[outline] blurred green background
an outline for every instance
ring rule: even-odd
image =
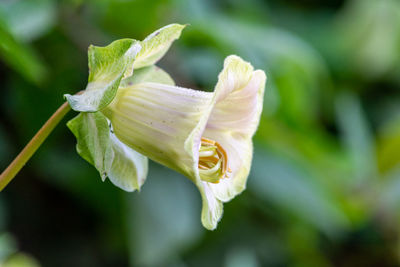
[[[252,170],[246,191],[225,205],[224,215],[216,231],[206,231],[200,224],[200,194],[188,179],[155,163],[151,163],[148,178],[141,192],[125,193],[107,181],[102,183],[96,170],[76,154],[74,137],[63,124],[75,115],[72,111],[9,186],[0,195],[0,266],[30,267],[43,266],[228,266],[400,266],[400,1],[396,0],[152,0],[104,0],[98,1],[0,0],[0,170],[5,168],[58,106],[63,102],[62,94],[83,90],[87,81],[87,48],[90,44],[105,45],[118,38],[141,39],[160,27],[173,22],[190,24],[159,65],[168,71],[179,85],[199,89],[212,90],[225,57],[230,54],[239,55],[267,73],[268,79],[261,123],[255,138],[255,152]]]

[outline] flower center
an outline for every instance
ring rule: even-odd
[[[232,172],[228,165],[228,157],[226,152],[223,148],[218,142],[202,137],[201,140],[201,145],[199,151],[199,161],[198,165],[200,177],[203,181],[214,183],[219,183],[220,179],[227,178],[229,177],[228,173]]]

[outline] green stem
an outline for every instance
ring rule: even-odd
[[[57,110],[47,121],[42,127],[13,161],[3,172],[0,176],[0,191],[2,191],[7,185],[16,175],[22,168],[49,135],[55,127],[61,120],[71,109],[66,101],[64,104],[60,106]]]

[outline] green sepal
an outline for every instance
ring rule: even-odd
[[[141,51],[138,54],[133,66],[134,70],[155,64],[158,60],[164,56],[173,42],[180,37],[182,31],[187,25],[175,24],[170,24],[154,32],[148,36],[142,41],[140,43],[142,47]]]
[[[147,176],[148,168],[148,158],[146,157],[122,143],[114,134],[110,135],[112,146],[114,153],[114,157],[111,169],[108,176],[111,182],[116,186],[126,191],[130,192],[135,190],[139,190],[145,181]]]
[[[100,112],[92,113],[81,113],[67,123],[68,128],[73,132],[77,140],[77,144],[76,148],[79,155],[95,167],[98,171],[103,181],[108,177],[113,184],[126,191],[133,191],[140,188],[146,179],[148,168],[148,160],[147,158],[124,144],[117,139],[110,129],[109,123],[105,116]]]
[[[114,98],[120,85],[122,79],[132,76],[134,70],[138,69],[151,66],[157,62],[167,51],[174,40],[178,39],[185,25],[175,24],[170,24],[154,32],[140,42],[133,39],[124,39],[118,40],[105,47],[90,46],[88,51],[89,67],[89,74],[88,85],[81,95],[74,95],[66,94],[65,96],[70,105],[73,110],[81,112],[96,112],[107,106]],[[168,85],[172,79],[167,79]],[[165,78],[166,74],[161,76]]]
[[[133,71],[133,62],[141,47],[140,42],[133,39],[122,39],[116,41],[105,47],[90,46],[88,51],[89,67],[89,75],[88,84],[84,92],[79,95],[72,95],[66,94],[65,96],[70,105],[73,110],[81,112],[95,112],[105,107],[112,101],[115,96],[120,83],[123,78],[132,75]]]
[[[77,140],[76,148],[79,155],[91,164],[98,170],[103,181],[104,181],[110,171],[112,162],[114,157],[114,152],[111,145],[109,125],[105,116],[99,112],[95,112],[93,113],[81,113],[67,123],[68,128],[70,129],[75,136]]]

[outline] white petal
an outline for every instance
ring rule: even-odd
[[[215,90],[218,95],[218,99],[207,123],[207,129],[226,131],[236,134],[242,134],[245,136],[252,136],[257,128],[262,108],[263,96],[266,78],[264,72],[260,70],[254,71],[250,64],[235,56],[231,56],[226,59],[224,69],[219,76],[219,80]]]
[[[218,96],[218,100],[212,112],[203,135],[220,143],[227,153],[228,157],[228,165],[232,171],[229,178],[222,179],[218,184],[210,184],[210,187],[218,199],[225,202],[230,200],[245,189],[247,178],[250,170],[253,148],[251,139],[258,126],[262,109],[263,96],[266,78],[264,72],[259,70],[253,71],[252,66],[248,63],[235,56],[230,56],[225,62],[225,67],[220,75],[216,90]]]
[[[209,186],[209,183],[201,181],[200,180],[197,184],[202,197],[202,212],[201,217],[202,223],[204,227],[210,230],[214,230],[222,216],[223,210],[223,206],[222,202],[215,197]]]
[[[233,173],[228,173],[229,177],[220,180],[219,184],[210,183],[210,187],[213,192],[218,199],[224,202],[228,202],[237,195],[239,194],[245,189],[248,176],[250,171],[253,151],[253,146],[251,140],[238,140],[232,137],[230,138],[225,137],[220,143],[224,148],[229,156],[229,166]],[[214,136],[215,140],[218,140],[218,136]]]

